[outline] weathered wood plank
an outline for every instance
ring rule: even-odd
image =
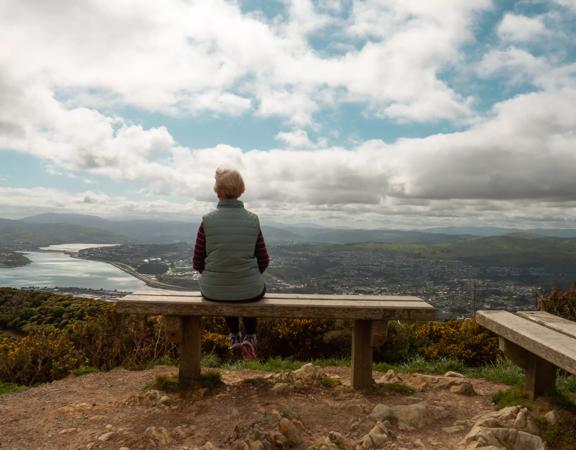
[[[566,335],[514,314],[504,311],[478,311],[475,318],[479,324],[489,329],[505,339],[525,349],[529,352],[571,373],[576,375],[576,340]]]
[[[197,316],[181,316],[181,332],[182,338],[180,346],[179,377],[179,384],[182,389],[187,389],[200,379],[201,367],[201,318]]]
[[[172,297],[169,302],[156,298],[147,298],[139,297],[139,300],[123,299],[117,302],[117,311],[123,313],[175,315],[223,316],[287,318],[351,319],[382,320],[392,319],[415,320],[430,320],[435,317],[436,311],[432,306],[422,302],[373,302],[337,301],[333,302],[317,301],[306,301],[291,299],[265,299],[252,303],[226,303],[210,302],[199,298],[193,299]]]
[[[517,313],[517,315],[542,325],[546,327],[559,332],[576,339],[576,322],[565,319],[543,311],[523,311]]]
[[[416,300],[375,301],[367,301],[360,299],[330,300],[330,301],[319,299],[308,299],[304,298],[300,299],[274,298],[266,297],[256,302],[247,303],[239,302],[215,302],[206,300],[201,297],[174,296],[166,298],[155,296],[146,296],[142,295],[136,296],[129,295],[117,301],[118,304],[145,303],[171,304],[178,305],[184,304],[224,306],[225,307],[237,305],[249,306],[256,305],[267,305],[286,306],[297,305],[305,307],[310,306],[314,306],[330,308],[336,307],[365,308],[382,308],[397,307],[400,305],[406,305],[406,307],[413,307],[420,306],[425,309],[434,308],[420,299]]]
[[[372,321],[368,320],[356,320],[354,323],[352,347],[352,365],[351,384],[354,389],[367,389],[371,387],[373,383],[372,374],[372,348],[371,344],[372,328]]]
[[[342,300],[365,300],[388,301],[401,301],[399,300],[423,301],[419,297],[413,296],[387,295],[372,295],[352,294],[348,295],[336,294],[312,294],[290,293],[266,293],[265,298],[303,299]],[[128,296],[130,297],[143,295],[148,296],[173,297],[201,297],[200,291],[183,291],[156,289],[149,288],[136,291]]]

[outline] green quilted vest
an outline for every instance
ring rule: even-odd
[[[216,210],[204,216],[202,221],[205,234],[207,256],[205,260],[205,268],[200,278],[200,288],[203,295],[209,299],[227,301],[235,301],[251,299],[261,294],[264,288],[264,280],[259,270],[255,254],[255,247],[260,228],[258,216],[244,209],[243,201],[235,199],[225,199],[219,201]]]

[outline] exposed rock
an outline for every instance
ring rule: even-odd
[[[194,433],[196,426],[183,424],[178,426],[173,429],[173,434],[174,434],[183,439]]]
[[[265,447],[263,443],[259,440],[254,440],[256,441],[250,441],[248,442],[249,448],[249,450],[265,450]]]
[[[538,436],[511,428],[494,428],[474,427],[461,443],[457,450],[470,450],[474,449],[495,450],[546,450],[547,447],[544,441]]]
[[[279,420],[279,429],[281,433],[285,436],[288,444],[293,446],[298,445],[303,442],[300,430],[296,426],[290,419],[284,417]]]
[[[115,432],[108,432],[99,436],[97,439],[104,442],[109,441],[115,434]]]
[[[458,372],[452,371],[448,371],[442,376],[447,377],[462,378],[466,378],[464,377],[466,376]]]
[[[297,380],[305,382],[315,381],[319,378],[324,375],[322,368],[311,363],[307,363],[298,369],[292,372],[292,376]]]
[[[522,408],[518,413],[514,421],[513,426],[514,429],[525,431],[531,434],[539,434],[539,429],[538,425],[529,413],[528,408]]]
[[[464,382],[459,384],[451,386],[450,391],[453,393],[468,396],[472,396],[477,395],[477,394],[472,384],[468,382]]]
[[[371,413],[370,412],[370,417],[371,417],[382,420],[395,417],[391,407],[389,405],[383,404],[377,404],[373,409]]]
[[[365,449],[379,449],[384,447],[390,439],[395,437],[389,428],[389,422],[378,421],[374,427],[370,430],[368,434],[363,437],[360,441],[360,448]]]
[[[554,410],[550,410],[550,411],[546,413],[543,417],[549,424],[553,425],[557,425],[560,421],[560,417],[558,411]]]
[[[431,405],[426,401],[422,401],[414,404],[406,405],[397,405],[391,406],[380,404],[375,406],[370,416],[379,420],[392,419],[397,419],[400,430],[411,430],[418,429],[437,420],[447,417],[448,413],[445,409],[438,406]]]
[[[285,393],[290,391],[291,390],[291,386],[287,383],[281,382],[282,383],[277,383],[272,386],[271,391],[278,393]]]
[[[356,448],[355,444],[350,440],[340,433],[332,431],[327,435],[329,436],[322,439],[311,446],[307,450],[355,450]]]
[[[400,377],[393,369],[389,369],[385,374],[376,381],[378,383],[383,383],[387,384],[394,383],[402,383],[403,380]]]
[[[518,406],[512,406],[501,410],[482,415],[477,420],[472,429],[460,443],[458,450],[485,449],[526,450],[546,450],[546,443],[538,436],[534,434],[538,432],[537,424],[534,419],[531,417],[527,408]]]
[[[159,404],[164,405],[166,406],[170,404],[170,397],[166,395],[162,396],[161,396],[158,401]]]
[[[235,450],[250,450],[250,448],[248,444],[244,441],[235,441],[232,446],[232,449]]]
[[[194,450],[224,450],[218,447],[217,447],[209,441],[208,440],[205,444],[200,447],[195,447]]]
[[[442,431],[447,434],[454,434],[462,432],[466,430],[466,427],[461,425],[453,425],[455,426],[446,427],[442,428]]]
[[[399,428],[405,430],[418,429],[422,427],[427,423],[433,422],[430,414],[428,402],[424,401],[422,402],[410,405],[398,405],[393,407],[394,416],[398,421]]]
[[[148,436],[161,445],[167,445],[172,444],[173,440],[170,434],[166,428],[162,427],[149,426],[144,433],[147,437]]]
[[[287,438],[280,432],[272,431],[274,432],[269,432],[267,435],[267,440],[274,446],[281,447],[279,448],[284,448],[287,444]]]
[[[513,428],[530,433],[535,433],[538,431],[538,427],[534,419],[529,414],[527,408],[519,406],[512,406],[493,412],[481,415],[475,422],[474,426],[492,428]]]

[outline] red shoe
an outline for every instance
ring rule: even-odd
[[[256,359],[256,335],[247,335],[241,344],[242,354],[243,358],[247,360]]]

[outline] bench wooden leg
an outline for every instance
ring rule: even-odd
[[[201,317],[197,316],[180,316],[181,328],[180,358],[179,365],[179,382],[181,389],[187,389],[196,381],[200,379],[201,343]]]
[[[353,389],[366,389],[371,387],[373,383],[372,376],[372,348],[371,344],[372,332],[372,320],[355,320],[354,323],[352,347],[352,385]]]
[[[525,373],[525,383],[524,390],[529,399],[533,400],[537,397],[555,390],[556,375],[557,369],[554,365],[519,346],[501,337],[499,339],[499,347],[510,360],[515,364],[524,369]]]

